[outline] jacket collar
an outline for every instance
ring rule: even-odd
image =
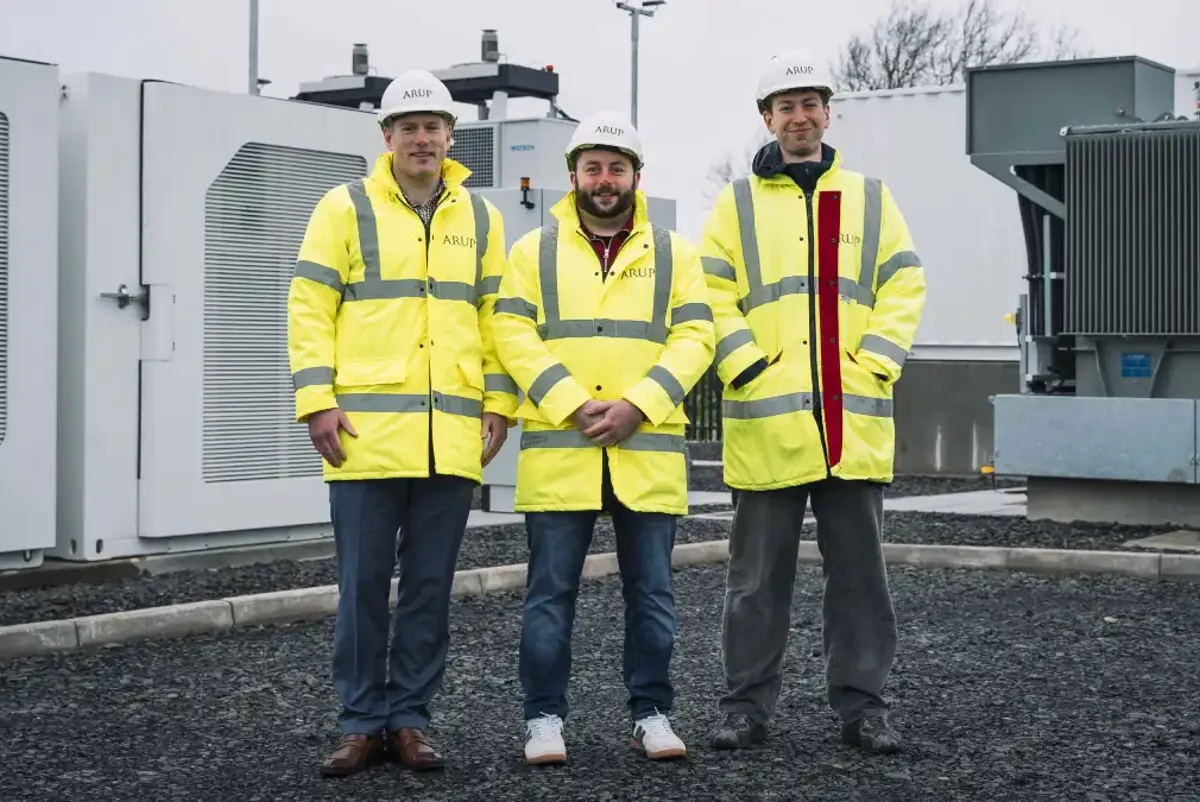
[[[377,159],[369,177],[374,182],[399,194],[399,188],[395,180],[393,169],[393,153],[384,151]],[[454,159],[444,158],[442,169],[442,178],[448,192],[454,192],[463,186],[466,180],[472,173],[470,169]]]

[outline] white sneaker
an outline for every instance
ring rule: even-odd
[[[559,716],[547,714],[526,722],[525,760],[529,764],[551,764],[565,762],[567,757],[564,741],[562,736],[563,722]]]
[[[637,720],[633,726],[633,747],[645,753],[647,757],[655,760],[686,757],[686,748],[684,743],[674,732],[666,715],[658,713]]]

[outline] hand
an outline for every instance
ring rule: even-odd
[[[577,409],[571,416],[577,428],[582,432],[600,421],[610,406],[610,403],[593,399],[586,402]]]
[[[346,456],[340,440],[339,429],[343,429],[353,437],[357,435],[344,412],[338,408],[332,408],[313,413],[308,420],[310,439],[317,451],[335,468],[341,466]]]
[[[481,436],[484,441],[484,448],[481,461],[482,466],[486,467],[496,456],[506,440],[508,427],[506,418],[497,413],[483,413]]]
[[[629,402],[622,399],[609,404],[601,419],[587,428],[582,430],[584,435],[590,438],[597,446],[604,447],[617,444],[631,435],[645,418],[641,410]]]

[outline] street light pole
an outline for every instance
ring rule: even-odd
[[[639,49],[640,16],[653,17],[658,6],[665,5],[666,0],[641,0],[640,5],[635,5],[631,2],[622,2],[618,0],[616,4],[617,8],[630,14],[631,21],[631,123],[636,129],[638,122]]]
[[[259,0],[249,0],[249,37],[248,72],[248,92],[252,95],[260,94],[258,57],[259,43]]]

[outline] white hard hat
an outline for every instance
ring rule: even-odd
[[[833,83],[825,68],[818,65],[817,61],[807,52],[798,50],[789,50],[774,56],[760,74],[757,93],[757,100],[759,111],[766,111],[766,100],[775,93],[799,89],[813,89],[822,93],[827,104],[834,91]]]
[[[412,113],[433,113],[447,117],[452,124],[456,121],[457,116],[454,110],[452,97],[446,85],[431,73],[423,70],[411,70],[401,74],[391,81],[383,93],[377,118],[381,125],[397,115]]]
[[[626,118],[615,112],[603,111],[589,117],[580,122],[576,128],[566,149],[566,157],[568,168],[573,170],[575,157],[580,150],[596,147],[615,149],[627,155],[633,160],[635,169],[640,170],[643,165],[642,143],[639,134]]]

